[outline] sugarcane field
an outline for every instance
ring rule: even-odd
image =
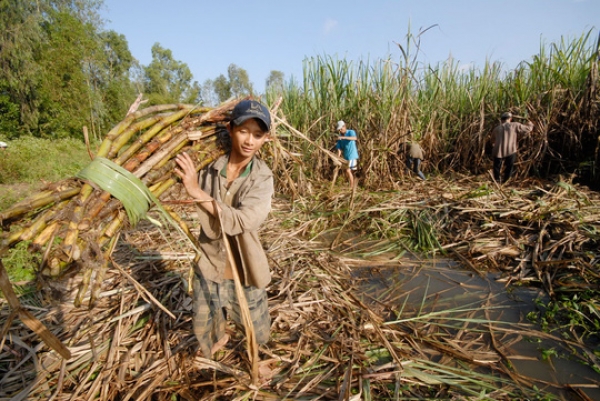
[[[0,400],[476,400],[599,400],[600,394],[600,93],[598,89],[598,42],[587,35],[504,76],[494,67],[463,77],[453,65],[416,73],[409,59],[366,66],[319,57],[306,65],[303,84],[280,93],[232,98],[213,106],[182,103],[145,105],[141,93],[119,123],[97,133],[98,141],[85,135],[88,158],[84,167],[70,177],[42,184],[0,211]],[[268,343],[257,345],[252,324],[240,328],[227,321],[228,342],[211,357],[199,352],[192,322],[192,275],[200,257],[198,205],[188,194],[176,171],[176,156],[189,154],[198,171],[225,154],[230,139],[225,128],[236,105],[247,99],[260,100],[270,111],[270,137],[257,154],[273,171],[274,189],[270,214],[260,230],[260,242],[267,256],[272,279],[266,288],[271,325]],[[502,182],[494,178],[491,133],[508,111],[514,121],[531,124],[531,131],[519,137],[513,176]],[[354,171],[355,185],[348,185],[347,162],[336,151],[338,120],[357,132],[358,168]],[[420,167],[426,180],[407,167],[401,146],[416,141],[425,153]],[[14,280],[13,259],[20,251],[32,258],[34,279]],[[0,153],[0,157],[17,151],[17,140]]]

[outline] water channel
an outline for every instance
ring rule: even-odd
[[[489,334],[480,336],[480,341],[498,357],[499,353],[503,355],[504,362],[522,377],[526,377],[543,393],[553,394],[557,399],[572,400],[590,399],[600,400],[600,374],[584,363],[582,358],[572,351],[575,347],[579,353],[594,352],[589,346],[585,352],[554,334],[542,331],[539,325],[530,319],[527,315],[539,316],[539,308],[536,299],[546,300],[543,290],[532,287],[507,286],[498,273],[492,273],[482,276],[470,270],[465,270],[449,260],[419,261],[415,259],[401,262],[399,267],[391,265],[359,267],[354,270],[354,277],[363,293],[362,300],[374,308],[387,310],[386,320],[389,324],[415,322],[426,326],[428,321],[439,322],[443,319],[447,322],[458,322],[463,319],[460,332],[480,332]]]

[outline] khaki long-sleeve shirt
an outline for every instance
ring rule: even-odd
[[[251,170],[247,177],[238,178],[241,182],[232,197],[228,199],[228,195],[223,193],[223,180],[227,180],[219,172],[227,165],[228,157],[222,156],[199,173],[199,186],[216,200],[221,209],[222,229],[219,220],[199,207],[199,217],[201,228],[199,239],[200,247],[203,254],[199,261],[198,266],[204,278],[216,282],[222,282],[227,261],[227,255],[222,233],[226,234],[232,249],[242,282],[246,286],[250,285],[260,288],[265,288],[271,280],[271,276],[267,258],[259,238],[258,232],[260,227],[266,219],[271,209],[271,202],[274,191],[273,175],[266,163],[255,157],[252,162]]]
[[[492,135],[494,140],[494,144],[492,152],[492,156],[496,158],[503,158],[511,155],[517,153],[517,135],[523,135],[532,131],[533,125],[527,125],[516,122],[506,122],[501,124],[500,124],[493,130]]]
[[[411,143],[408,155],[410,158],[423,160],[424,158],[423,151],[419,144],[415,143]]]

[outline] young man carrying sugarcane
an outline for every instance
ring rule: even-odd
[[[513,173],[518,150],[517,143],[517,135],[522,135],[530,133],[533,128],[533,123],[529,120],[527,124],[512,122],[513,115],[509,112],[506,112],[501,115],[501,122],[492,132],[493,147],[492,151],[493,161],[493,174],[495,181],[501,184],[507,182]],[[502,166],[504,169],[504,174],[501,175]]]
[[[340,120],[337,123],[336,129],[339,134],[338,140],[335,147],[338,156],[341,156],[349,163],[345,170],[351,189],[355,187],[355,180],[354,173],[358,168],[358,160],[359,156],[357,146],[357,133],[353,130],[347,129],[345,122]]]
[[[222,156],[197,173],[194,162],[188,154],[182,152],[175,158],[179,167],[174,172],[180,177],[189,196],[197,202],[201,227],[199,238],[200,247],[203,254],[195,268],[193,283],[193,328],[204,356],[209,358],[229,341],[229,337],[225,329],[228,313],[238,326],[242,326],[242,312],[235,288],[234,276],[236,272],[243,286],[257,343],[262,345],[268,341],[270,332],[270,319],[265,288],[271,279],[267,258],[259,239],[258,230],[269,214],[274,189],[272,172],[265,162],[256,157],[256,153],[269,138],[271,120],[269,111],[265,106],[254,100],[243,100],[234,107],[230,121],[227,126],[231,139],[231,148],[226,155]]]

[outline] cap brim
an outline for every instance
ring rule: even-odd
[[[241,116],[231,121],[235,124],[234,125],[238,126],[250,119],[255,119],[261,122],[262,124],[262,128],[266,128],[266,131],[270,131],[270,122],[267,121],[259,116],[251,116],[245,115],[247,116]]]

